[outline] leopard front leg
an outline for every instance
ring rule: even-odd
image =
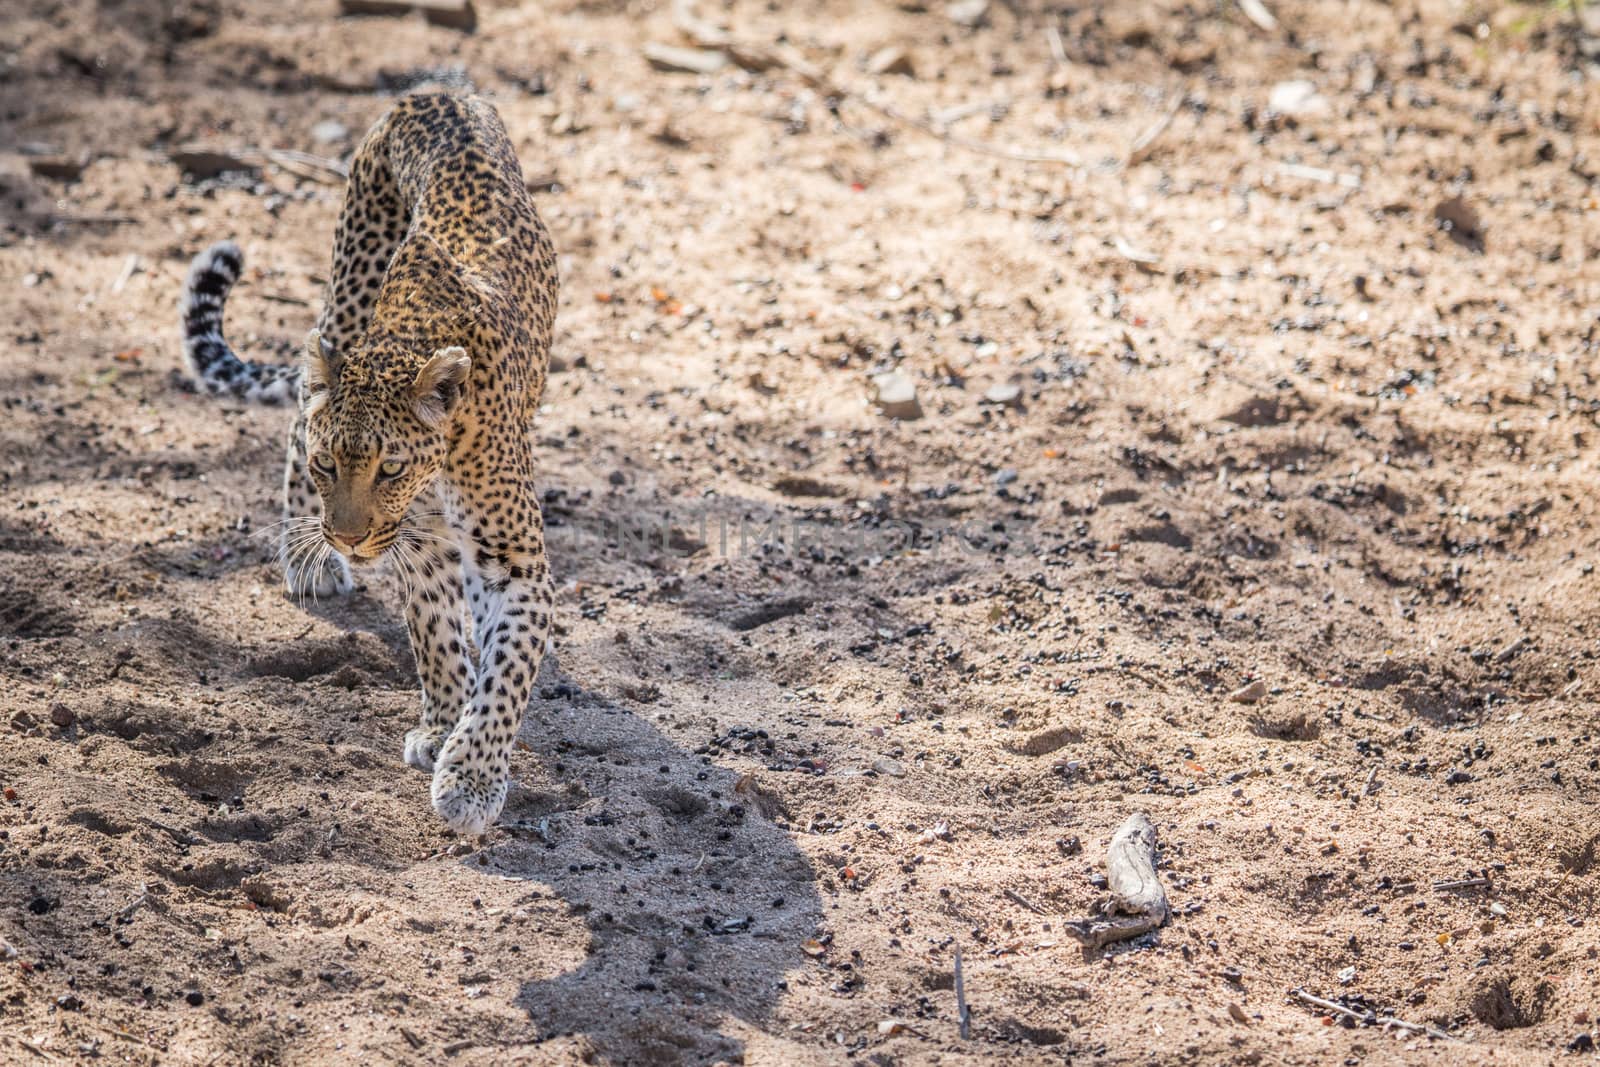
[[[409,587],[406,620],[423,694],[420,724],[405,735],[404,760],[408,765],[433,773],[440,748],[460,719],[472,687],[470,640],[465,630],[462,558],[455,531],[436,514],[414,510],[399,551]]]
[[[431,789],[434,808],[451,828],[463,834],[482,834],[492,825],[504,806],[508,785],[510,754],[541,663],[551,626],[553,594],[541,543],[536,552],[496,553],[478,547],[463,559],[479,656],[471,703],[439,753]]]
[[[353,589],[349,564],[327,542],[321,531],[322,502],[308,471],[304,411],[298,412],[287,438],[280,543],[280,558],[284,567],[285,586],[290,595],[300,598],[342,595]]]

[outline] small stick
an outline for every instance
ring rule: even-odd
[[[958,944],[955,949],[954,962],[954,990],[956,995],[958,1012],[959,1035],[964,1041],[970,1037],[970,1010],[965,999],[961,949]]]
[[[1060,32],[1054,24],[1049,24],[1046,29],[1046,34],[1053,60],[1058,66],[1066,66],[1069,61]]]
[[[1376,776],[1380,765],[1376,763],[1372,768],[1364,784],[1360,797],[1364,797],[1371,794]]]
[[[131,215],[117,214],[54,214],[48,217],[51,223],[66,225],[71,224],[94,225],[113,225],[134,224],[140,220],[136,217]]]
[[[1295,988],[1292,994],[1308,1003],[1334,1013],[1362,1022],[1371,1021],[1383,1027],[1395,1027],[1445,1040],[1455,1041],[1459,1039],[1434,1027],[1413,1023],[1390,1016],[1378,1016],[1374,1013],[1363,1014],[1332,1001],[1311,994],[1302,988]]]
[[[17,1038],[20,1044],[34,1054],[48,1060],[54,1061],[55,1057],[44,1049],[25,1039]]]
[[[1433,883],[1433,889],[1437,891],[1478,887],[1486,887],[1493,884],[1488,877],[1475,877],[1466,879],[1439,881]]]
[[[141,883],[138,894],[126,905],[117,912],[116,918],[126,920],[130,918],[148,902],[149,896],[147,887]]]
[[[1186,97],[1185,92],[1179,91],[1173,97],[1167,108],[1158,120],[1137,137],[1131,146],[1128,159],[1129,166],[1139,163],[1149,155],[1155,143],[1172,124]]]
[[[140,256],[136,253],[130,253],[125,260],[123,267],[111,288],[112,293],[120,293],[140,266]]]
[[[1013,890],[1006,888],[1002,892],[1007,898],[1029,910],[1037,914],[1046,914],[1043,910]]]
[[[1033,152],[964,137],[940,130],[928,122],[905,114],[864,94],[853,94],[834,84],[825,83],[827,89],[844,98],[852,98],[892,120],[912,127],[942,142],[973,152],[1016,161],[1074,166],[1081,165],[1082,159],[1073,153],[1056,154]]]
[[[1293,163],[1278,163],[1277,170],[1280,174],[1326,184],[1335,184],[1352,189],[1359,189],[1363,182],[1358,175],[1333,171],[1328,169]]]

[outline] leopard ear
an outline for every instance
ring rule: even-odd
[[[457,406],[471,369],[471,360],[464,348],[452,346],[437,351],[419,370],[413,385],[417,413],[427,424],[437,426]]]
[[[320,335],[320,331],[313,329],[307,334],[302,358],[307,392],[314,394],[328,390],[338,377],[338,361],[333,345]]]

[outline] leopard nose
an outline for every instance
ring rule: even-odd
[[[334,530],[330,528],[327,532],[329,538],[337,544],[347,547],[354,547],[366,538],[366,530],[355,533]]]

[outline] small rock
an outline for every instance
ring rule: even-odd
[[[903,49],[897,46],[887,46],[880,49],[867,59],[866,64],[867,73],[875,75],[894,74],[915,77],[915,71],[913,62],[909,54]]]
[[[552,133],[557,135],[578,133],[587,129],[587,125],[570,111],[563,111],[553,119],[550,128]]]
[[[1291,80],[1276,84],[1271,91],[1268,102],[1269,111],[1288,116],[1304,116],[1326,113],[1330,108],[1327,99],[1319,94],[1314,83],[1307,80]]]
[[[986,16],[989,8],[989,0],[956,0],[945,5],[945,12],[948,18],[959,25],[967,27],[974,27],[980,24]]]
[[[725,53],[717,50],[684,48],[651,42],[645,45],[643,51],[645,58],[654,69],[665,72],[688,73],[707,75],[721,71],[728,61]]]
[[[897,371],[873,376],[874,401],[886,417],[909,420],[919,419],[923,413],[917,395],[915,384],[911,378]]]
[[[348,137],[350,132],[348,127],[343,123],[330,119],[315,124],[310,131],[312,139],[320,144],[335,144],[345,141]]]
[[[201,149],[176,151],[169,154],[169,160],[181,170],[186,178],[193,180],[204,180],[232,172],[253,172],[259,168],[229,153]]]
[[[1001,406],[1010,406],[1021,407],[1022,387],[1016,383],[1002,382],[993,385],[984,393],[983,402]]]
[[[74,182],[80,178],[86,164],[84,160],[58,156],[28,158],[28,167],[33,175],[47,179]]]
[[[1452,770],[1445,778],[1446,785],[1462,784],[1472,782],[1475,778],[1472,774],[1461,769],[1457,768]]]
[[[872,763],[872,769],[878,773],[897,778],[905,777],[907,769],[900,763],[892,759],[881,758]]]
[[[1003,468],[994,474],[994,481],[997,486],[1006,486],[1016,481],[1019,475],[1015,468]]]
[[[191,990],[185,995],[185,999],[188,1004],[195,1007],[201,1006],[204,1002],[205,998],[203,993],[197,990]]]
[[[51,705],[49,711],[51,721],[56,726],[64,729],[71,726],[75,721],[76,716],[72,709],[66,705],[58,702]]]
[[[1268,688],[1263,680],[1257,679],[1230,694],[1229,699],[1234,702],[1244,704],[1253,704],[1259,702],[1268,695]]]

